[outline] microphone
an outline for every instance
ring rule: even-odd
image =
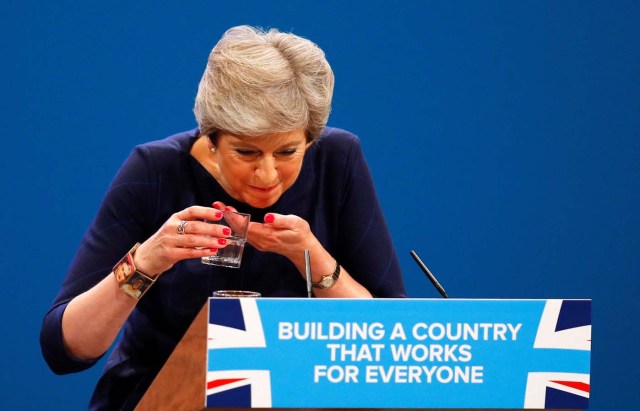
[[[307,292],[308,298],[312,298],[312,279],[311,272],[310,257],[309,250],[305,248],[304,252],[305,262],[305,270],[306,278]]]
[[[439,282],[422,261],[415,252],[411,249],[410,254],[419,266],[435,287],[444,298],[449,298],[446,292]]]

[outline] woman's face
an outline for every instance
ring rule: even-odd
[[[217,134],[216,143],[214,176],[224,189],[234,198],[257,208],[265,208],[274,204],[294,183],[299,176],[305,151],[308,146],[304,129],[298,129],[293,131],[258,137],[241,137],[221,132]]]

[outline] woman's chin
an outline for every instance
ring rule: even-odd
[[[278,197],[262,198],[254,198],[256,197],[248,198],[244,201],[252,207],[260,209],[267,208],[273,205],[278,201],[279,197],[278,195]]]

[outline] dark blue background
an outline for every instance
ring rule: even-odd
[[[1,218],[2,329],[0,380],[6,409],[84,409],[103,363],[83,374],[58,377],[49,372],[40,355],[38,340],[40,322],[58,288],[82,234],[92,218],[113,174],[134,145],[195,126],[191,106],[208,53],[225,29],[242,23],[291,30],[318,43],[326,52],[337,78],[331,124],[349,129],[361,137],[400,257],[410,297],[439,297],[408,255],[415,248],[454,298],[593,298],[592,410],[627,409],[637,402],[637,342],[640,246],[640,6],[637,1],[493,1],[357,2],[353,1],[245,2],[124,2],[23,1],[3,5],[0,12],[2,100]]]

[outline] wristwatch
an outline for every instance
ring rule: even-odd
[[[114,266],[112,271],[121,290],[132,297],[140,299],[145,293],[154,283],[156,280],[137,270],[133,258],[133,256],[140,243],[136,243],[130,251],[126,253],[124,257]]]
[[[323,275],[320,281],[316,282],[312,282],[312,287],[320,289],[326,289],[330,288],[335,284],[339,277],[341,270],[340,264],[336,261],[336,267],[333,273],[328,275]]]

